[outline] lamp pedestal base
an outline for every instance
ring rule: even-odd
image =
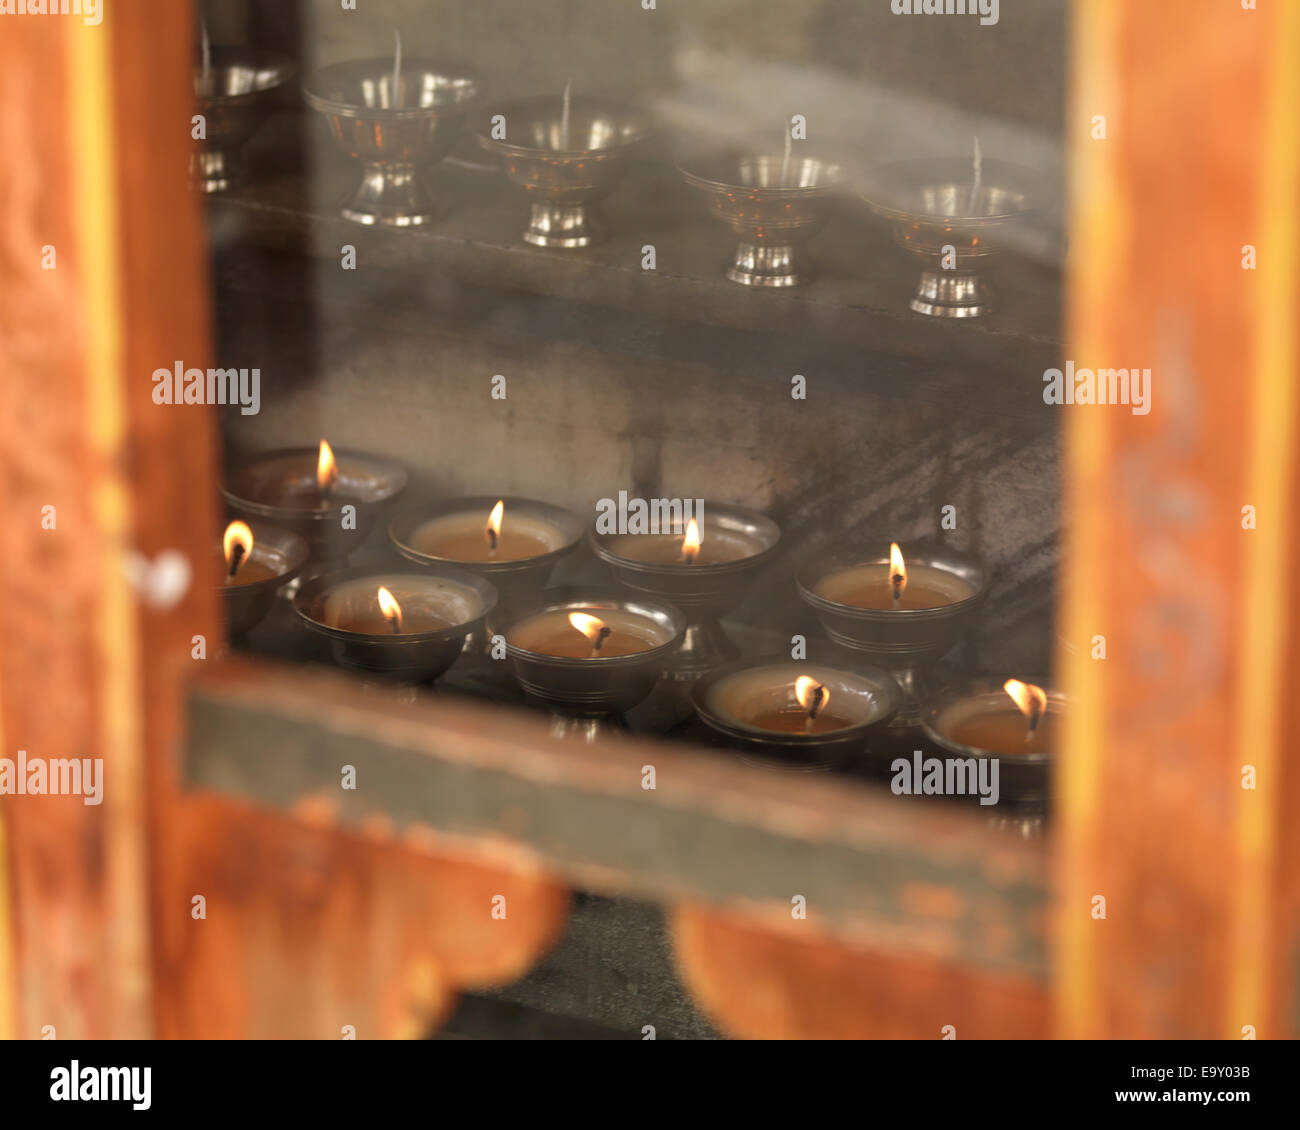
[[[230,150],[211,148],[192,153],[189,159],[189,172],[192,186],[206,195],[226,191],[239,183],[241,170],[234,152]]]
[[[909,305],[914,312],[928,316],[944,318],[969,318],[987,315],[993,308],[987,283],[974,271],[948,270],[927,268],[922,271],[918,285]]]
[[[806,284],[813,276],[814,272],[809,256],[796,244],[760,243],[741,241],[737,246],[733,259],[726,272],[727,279],[742,285],[773,288],[785,288]]]
[[[630,729],[622,714],[584,715],[580,716],[551,712],[548,730],[550,737],[558,740],[590,743],[627,734]]]
[[[592,204],[570,204],[564,205],[535,202],[531,206],[530,222],[522,237],[525,242],[541,247],[570,249],[586,247],[600,242],[606,237],[607,228]]]
[[[363,225],[402,228],[425,226],[435,221],[438,211],[432,196],[416,166],[366,163],[361,183],[340,210],[344,218]]]

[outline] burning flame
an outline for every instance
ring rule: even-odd
[[[795,696],[800,706],[814,714],[826,705],[829,699],[829,690],[812,678],[807,676],[799,676],[795,681]]]
[[[323,437],[320,441],[316,476],[319,489],[324,493],[330,491],[336,483],[338,478],[338,471],[333,452],[328,442]]]
[[[1041,687],[1014,679],[1009,679],[1004,684],[1004,690],[1012,699],[1028,721],[1028,737],[1032,736],[1047,707],[1047,695]]]
[[[686,563],[694,562],[698,556],[702,543],[702,539],[697,521],[693,518],[689,522],[682,542],[682,558]]]
[[[495,550],[498,538],[500,534],[504,512],[504,501],[499,499],[490,513],[485,529],[485,538],[490,548]]]
[[[889,571],[892,593],[895,600],[901,597],[907,586],[907,572],[905,562],[900,548],[897,543],[891,543],[890,558],[890,567]]]
[[[393,628],[394,632],[402,631],[402,613],[399,603],[390,591],[385,586],[379,586],[377,593],[377,599],[382,614]]]
[[[571,625],[586,636],[594,645],[600,638],[602,631],[607,631],[607,627],[603,621],[596,617],[588,614],[577,612],[569,612],[568,618]]]
[[[236,520],[228,524],[223,536],[223,551],[226,563],[230,568],[229,576],[233,577],[252,552],[254,541],[252,531],[246,523]],[[236,553],[237,548],[241,551]]]

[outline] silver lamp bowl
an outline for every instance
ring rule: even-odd
[[[587,588],[558,588],[545,591],[539,606],[505,624],[492,626],[505,637],[507,654],[520,687],[526,695],[547,705],[552,713],[551,733],[557,737],[589,740],[627,727],[622,715],[642,701],[653,691],[665,662],[680,644],[687,624],[682,612],[663,601],[611,594],[606,590]],[[549,612],[588,611],[598,616],[604,610],[632,613],[654,623],[662,642],[641,653],[603,658],[567,658],[530,650],[511,640],[518,627],[535,616]]]
[[[204,117],[205,137],[190,158],[189,167],[192,184],[204,193],[222,192],[237,184],[244,174],[239,150],[264,121],[275,93],[295,72],[295,65],[285,56],[262,49],[232,45],[212,47],[206,77],[202,65],[195,65],[193,87],[199,110]]]
[[[984,316],[994,308],[988,285],[979,270],[983,264],[998,248],[998,238],[1008,225],[1024,219],[1044,206],[1046,193],[1042,178],[1031,170],[998,160],[983,160],[979,185],[975,185],[972,161],[955,159],[915,159],[880,167],[870,176],[870,188],[860,194],[872,211],[889,221],[894,242],[926,262],[909,307],[917,313],[950,319]],[[945,248],[951,248],[955,263],[944,267]]]
[[[223,584],[220,588],[224,618],[230,636],[245,634],[262,621],[271,607],[278,590],[297,576],[309,558],[309,548],[306,541],[296,534],[261,521],[254,520],[247,523],[253,535],[253,547],[246,561],[266,567],[274,576],[249,583]],[[219,560],[221,555],[221,539],[217,539],[215,550]]]
[[[649,116],[639,109],[605,98],[576,95],[570,99],[567,139],[564,133],[563,96],[549,95],[519,99],[492,106],[475,115],[474,131],[481,147],[499,156],[508,181],[522,189],[531,206],[530,221],[521,238],[532,245],[554,248],[582,248],[601,241],[607,229],[595,206],[617,186],[627,169],[627,159],[653,130]],[[505,138],[493,136],[504,127]]]
[[[344,450],[335,451],[339,479],[329,497],[318,504],[314,496],[318,447],[275,449],[243,461],[230,472],[222,493],[230,510],[246,520],[262,519],[304,537],[315,561],[346,560],[348,554],[360,547],[389,504],[405,489],[408,473],[398,464],[375,456]],[[345,524],[345,506],[352,506],[351,522]]]
[[[731,743],[758,755],[779,755],[823,766],[863,756],[872,733],[885,727],[901,706],[904,697],[888,671],[870,665],[855,665],[852,670],[817,660],[791,660],[786,654],[740,659],[713,669],[695,683],[690,694],[699,719]],[[827,708],[849,721],[843,728],[819,733],[784,732],[756,725],[755,719],[759,712],[788,704],[791,684],[802,675],[813,678],[829,692]]]
[[[329,638],[334,662],[373,681],[412,685],[434,680],[450,668],[463,651],[466,639],[480,627],[496,605],[496,593],[490,584],[461,570],[443,566],[418,571],[397,569],[385,571],[371,567],[355,567],[319,576],[304,584],[294,596],[294,607],[306,628]],[[394,633],[354,631],[339,622],[349,608],[364,607],[381,584],[390,590],[407,616],[426,612],[448,623],[448,627],[435,630]]]
[[[505,496],[478,496],[452,499],[407,509],[393,518],[388,527],[389,540],[404,558],[423,565],[448,564],[482,577],[493,585],[501,598],[501,613],[536,603],[556,563],[575,549],[584,532],[584,526],[576,516],[560,507],[536,500]],[[537,520],[553,527],[557,533],[557,543],[553,549],[537,556],[501,561],[467,562],[440,557],[416,546],[418,530],[441,517],[470,513],[482,514],[484,521],[498,500],[504,501],[507,523],[517,517]]]
[[[702,192],[711,216],[729,226],[739,239],[725,277],[744,286],[787,287],[802,285],[814,275],[814,268],[805,246],[808,240],[824,227],[835,209],[837,189],[844,177],[839,167],[814,157],[792,157],[788,163],[782,154],[734,154],[728,155],[678,158],[677,168],[688,184]]]
[[[742,602],[753,575],[773,558],[782,535],[779,527],[770,517],[748,508],[705,500],[703,537],[731,534],[753,543],[756,552],[732,561],[713,564],[646,562],[618,551],[618,541],[631,535],[590,533],[594,553],[609,565],[618,583],[645,595],[671,602],[687,616],[682,646],[664,666],[664,677],[687,683],[722,663],[737,657],[739,652],[717,620]]]
[[[1000,802],[990,822],[1030,839],[1042,834],[1049,812],[1050,775],[1059,755],[1058,750],[1009,755],[994,753],[965,744],[953,737],[954,729],[966,720],[987,712],[1004,710],[1009,700],[1003,686],[1009,676],[983,676],[962,684],[943,688],[926,703],[920,715],[920,725],[928,739],[950,755],[963,758],[998,758],[999,787],[1006,804]],[[1062,715],[1068,708],[1068,696],[1051,686],[1046,676],[1020,674],[1015,677],[1043,688],[1047,696],[1047,714]]]
[[[444,158],[456,144],[466,116],[482,92],[482,82],[475,71],[458,63],[411,58],[404,60],[395,85],[392,60],[377,58],[336,63],[307,75],[302,88],[308,105],[324,117],[337,148],[363,164],[361,183],[340,209],[343,217],[362,224],[395,227],[410,227],[430,224],[438,212],[425,179],[427,169]]]
[[[969,597],[935,607],[920,609],[868,609],[831,600],[816,591],[818,584],[834,573],[859,565],[889,565],[891,543],[883,541],[829,548],[813,556],[796,574],[797,593],[814,611],[825,631],[835,643],[871,657],[870,661],[891,671],[904,693],[904,705],[895,719],[896,727],[916,726],[925,690],[922,685],[925,669],[941,658],[957,644],[992,583],[988,568],[974,556],[945,548],[919,545],[904,547],[907,566],[926,566],[950,573],[971,587]]]

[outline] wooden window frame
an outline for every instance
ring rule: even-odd
[[[575,750],[552,743],[534,720],[448,702],[395,711],[333,674],[191,658],[194,636],[219,640],[210,538],[218,520],[216,422],[210,409],[156,407],[142,373],[210,353],[201,208],[186,186],[191,15],[186,5],[117,0],[98,28],[67,19],[11,19],[0,42],[0,201],[3,492],[10,503],[0,589],[0,731],[4,753],[103,756],[111,784],[99,809],[69,798],[0,802],[0,1035],[121,1036],[333,1036],[344,1022],[378,1035],[416,1034],[445,1016],[457,988],[518,977],[562,928],[570,885],[632,893],[673,905],[678,958],[691,991],[724,1030],[741,1035],[858,1035],[1063,1036],[1295,1035],[1300,924],[1300,762],[1292,755],[1300,711],[1290,678],[1300,659],[1300,617],[1292,578],[1300,562],[1295,325],[1285,271],[1297,258],[1300,12],[1288,4],[1190,13],[1184,3],[1092,0],[1074,5],[1069,336],[1074,357],[1150,365],[1184,410],[1145,417],[1098,409],[1069,413],[1064,604],[1066,683],[1075,696],[1053,839],[1026,843],[991,832],[971,812],[901,806],[863,786],[773,777],[703,751],[636,740]],[[169,552],[192,563],[194,581],[176,603],[160,604],[146,580]],[[497,935],[453,913],[508,889],[515,916]],[[372,786],[341,799],[336,770],[344,756]],[[1152,44],[1179,38],[1177,67],[1152,67]],[[632,766],[656,764],[659,788],[644,791]],[[1259,270],[1242,271],[1240,246],[1257,245]],[[808,920],[790,918],[791,895],[808,896]],[[1106,635],[1104,663],[1078,643]],[[1257,506],[1258,529],[1240,529],[1244,504]],[[1233,91],[1232,106],[1203,101],[1204,91]],[[1254,766],[1260,787],[1241,789],[1242,766]],[[58,269],[42,269],[44,246],[56,247]]]

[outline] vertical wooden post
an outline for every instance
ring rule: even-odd
[[[189,5],[151,5],[132,1],[107,6],[102,25],[87,25],[79,16],[9,16],[0,45],[0,122],[7,154],[0,168],[0,253],[5,267],[0,307],[0,367],[5,375],[0,412],[6,551],[0,564],[0,710],[3,756],[103,758],[103,803],[87,807],[80,797],[7,797],[4,808],[19,1000],[10,1010],[17,1035],[37,1038],[48,1024],[62,1037],[132,1037],[152,1034],[149,814],[163,811],[164,768],[179,735],[181,679],[194,633],[217,643],[212,567],[206,561],[215,516],[213,419],[208,408],[165,408],[152,403],[152,371],[175,362],[207,363],[206,316],[198,203],[188,189],[190,38]],[[176,601],[159,601],[152,571],[165,551],[184,561],[192,580]]]
[[[1295,573],[1300,564],[1295,313],[1300,105],[1294,63],[1300,51],[1300,7],[1282,3],[1198,5],[1092,0],[1074,5],[1070,355],[1080,368],[1151,368],[1151,412],[1141,416],[1122,406],[1065,407],[1068,422],[1066,636],[1076,649],[1065,661],[1075,703],[1062,775],[1056,1029],[1068,1037],[1283,1036],[1295,992],[1295,962],[1279,960],[1295,939],[1295,896],[1283,898],[1284,864],[1297,843],[1283,822],[1300,808],[1300,777],[1294,766],[1296,661],[1300,634]],[[1257,787],[1242,788],[1253,768]]]

